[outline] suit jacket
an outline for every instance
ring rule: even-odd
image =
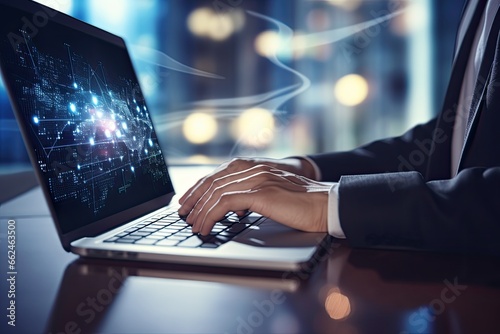
[[[466,131],[466,138],[460,161],[458,176],[451,177],[451,145],[458,98],[468,56],[471,47],[457,41],[460,48],[454,62],[451,77],[442,111],[436,118],[425,124],[417,126],[401,136],[378,141],[348,152],[326,153],[311,156],[321,170],[324,181],[339,181],[339,214],[341,225],[351,245],[357,247],[407,249],[500,255],[500,42],[499,38],[500,16],[497,12],[489,37],[472,100],[470,125]]]

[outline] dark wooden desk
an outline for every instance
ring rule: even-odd
[[[94,260],[82,260],[63,251],[45,206],[39,203],[41,191],[37,188],[0,207],[0,265],[2,276],[0,287],[1,333],[304,333],[500,333],[500,259],[491,258],[350,249],[345,243],[336,244],[331,255],[320,261],[311,273],[272,273],[159,264],[143,264]],[[9,288],[6,277],[7,267],[6,235],[8,218],[16,221],[17,248],[16,307],[16,327],[7,326],[7,295]],[[184,173],[192,178],[191,171],[172,169],[173,178]]]

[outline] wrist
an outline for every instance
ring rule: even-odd
[[[316,180],[316,172],[314,168],[310,162],[302,157],[289,157],[283,159],[277,160],[275,167],[280,169],[284,169],[297,175],[304,176],[312,180]]]
[[[313,165],[307,158],[298,156],[289,157],[280,159],[267,159],[253,158],[252,161],[257,164],[265,164],[281,170],[285,170],[294,174],[304,176],[312,180],[319,180],[318,175],[319,175],[316,169]]]
[[[305,156],[296,156],[283,159],[282,160],[288,161],[292,161],[295,166],[296,170],[291,172],[294,172],[295,174],[304,176],[312,180],[321,181],[321,172],[315,164],[309,157]]]
[[[300,168],[302,172],[301,175],[302,175],[312,180],[316,180],[319,181],[318,179],[316,170],[312,164],[308,159],[300,158],[298,158],[301,167]]]

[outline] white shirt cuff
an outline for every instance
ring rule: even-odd
[[[330,189],[329,193],[328,204],[328,233],[333,236],[337,238],[346,239],[345,235],[340,224],[338,204],[339,197],[339,193],[338,189],[339,187],[339,183],[334,183]]]

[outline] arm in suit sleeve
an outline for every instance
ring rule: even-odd
[[[425,172],[431,152],[431,144],[435,141],[439,141],[446,136],[441,128],[436,129],[437,119],[434,119],[423,125],[418,125],[401,136],[377,141],[353,150],[344,152],[336,152],[312,155],[308,157],[314,161],[320,170],[322,176],[321,181],[337,182],[342,175],[352,175],[408,171],[412,170],[425,174]]]
[[[426,182],[419,172],[410,172],[364,175],[341,176],[339,191],[339,213],[341,225],[351,245],[357,247],[406,249],[471,253],[476,253],[500,255],[500,167],[484,168],[466,168],[453,179]]]

